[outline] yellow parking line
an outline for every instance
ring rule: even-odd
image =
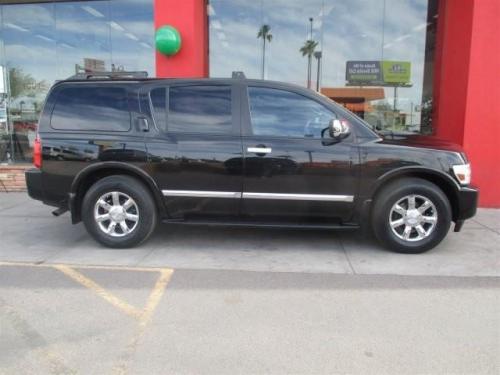
[[[162,269],[158,278],[151,292],[146,305],[143,310],[143,314],[139,320],[139,325],[138,329],[124,349],[117,362],[113,367],[112,371],[114,375],[127,375],[129,364],[136,352],[139,344],[146,330],[147,325],[151,320],[152,316],[156,309],[172,276],[174,270],[170,269]]]
[[[76,265],[72,266],[65,264],[41,264],[18,262],[0,262],[0,266],[16,266],[29,267],[52,268],[58,270],[70,278],[93,292],[121,311],[129,315],[138,320],[138,329],[125,348],[119,359],[118,364],[113,367],[113,372],[117,374],[126,374],[128,371],[128,365],[132,359],[151,319],[175,270],[168,268],[145,268],[101,266]],[[142,309],[138,309],[109,292],[97,283],[80,273],[74,268],[89,269],[135,271],[157,272],[160,274],[147,300],[146,306]],[[52,366],[56,365],[56,370],[58,365],[57,358],[51,353],[45,353],[46,357],[50,359]]]
[[[149,297],[146,305],[140,318],[139,323],[142,326],[146,326],[149,322],[156,308],[164,293],[166,287],[173,273],[173,269],[164,269],[160,271],[160,275],[155,284]]]
[[[56,265],[52,267],[60,271],[75,281],[89,289],[93,291],[99,296],[120,310],[133,317],[140,320],[144,312],[138,309],[124,301],[107,291],[102,287],[98,284],[92,280],[86,277],[77,271],[65,265]]]

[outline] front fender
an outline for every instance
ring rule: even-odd
[[[401,178],[407,176],[422,176],[426,175],[430,176],[434,176],[444,181],[458,193],[461,188],[457,181],[456,181],[449,175],[440,170],[430,168],[422,166],[409,166],[407,167],[403,167],[391,170],[379,176],[366,195],[373,198],[376,193],[382,185],[386,184],[390,180],[397,178]]]

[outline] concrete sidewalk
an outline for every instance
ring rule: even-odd
[[[0,261],[26,262],[31,263],[103,265],[143,267],[170,267],[178,269],[202,269],[352,274],[432,275],[441,276],[500,276],[500,210],[490,209],[480,209],[477,216],[466,222],[461,233],[450,232],[441,245],[427,253],[418,255],[405,255],[392,253],[380,248],[374,240],[365,239],[358,233],[271,229],[187,227],[170,225],[160,225],[153,237],[139,248],[123,250],[106,249],[92,240],[82,224],[71,225],[68,214],[55,219],[50,213],[52,208],[30,199],[23,193],[2,193],[0,197]]]

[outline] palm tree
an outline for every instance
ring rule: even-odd
[[[300,52],[301,52],[303,57],[307,55],[308,59],[307,78],[307,88],[310,88],[311,84],[311,77],[312,59],[315,49],[318,45],[318,42],[317,42],[313,40],[307,40],[304,45],[300,48]]]
[[[265,65],[265,54],[266,40],[270,43],[272,40],[273,36],[270,32],[271,28],[269,25],[265,24],[264,25],[263,24],[258,32],[257,37],[258,38],[262,38],[263,42],[263,47],[262,45],[263,50],[262,55],[262,65],[261,78],[264,79]]]

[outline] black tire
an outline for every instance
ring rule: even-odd
[[[87,230],[96,241],[108,247],[115,248],[128,248],[136,246],[145,241],[151,234],[156,227],[157,219],[157,212],[154,200],[149,190],[138,180],[132,177],[124,175],[115,175],[103,178],[91,186],[85,195],[82,204],[82,218]],[[100,198],[104,196],[108,199],[108,193],[112,203],[113,197],[112,192],[118,192],[118,200],[125,206],[125,201],[127,201],[127,196],[133,200],[134,205],[128,209],[130,211],[123,211],[119,218],[126,223],[128,233],[122,230],[119,223],[113,231],[114,235],[105,233],[95,218],[95,210],[104,210],[104,214],[111,212],[97,205]],[[122,218],[127,213],[133,215],[137,214],[137,220],[131,221]],[[102,221],[102,226],[105,227],[114,220]]]
[[[426,180],[418,178],[405,178],[394,181],[385,187],[376,195],[371,217],[373,231],[377,239],[386,247],[395,252],[411,254],[421,253],[432,249],[440,243],[448,233],[451,223],[451,208],[449,200],[440,188],[434,184]],[[433,216],[436,210],[437,219],[433,219],[436,225],[430,229],[432,224],[427,223],[421,224],[420,230],[424,229],[429,234],[419,234],[416,227],[412,227],[416,221],[409,222],[406,220],[420,220],[420,217],[412,218],[408,215],[397,213],[401,206],[396,206],[398,210],[392,211],[394,204],[408,202],[404,209],[410,208],[409,201],[405,197],[417,196],[416,200],[417,204],[425,202],[422,197],[430,201],[434,206],[429,207],[425,213],[426,217]],[[391,219],[395,224],[398,219],[405,223],[393,229],[390,223]],[[407,226],[411,227],[408,233],[409,239],[404,239]],[[419,236],[424,237],[419,240]]]

